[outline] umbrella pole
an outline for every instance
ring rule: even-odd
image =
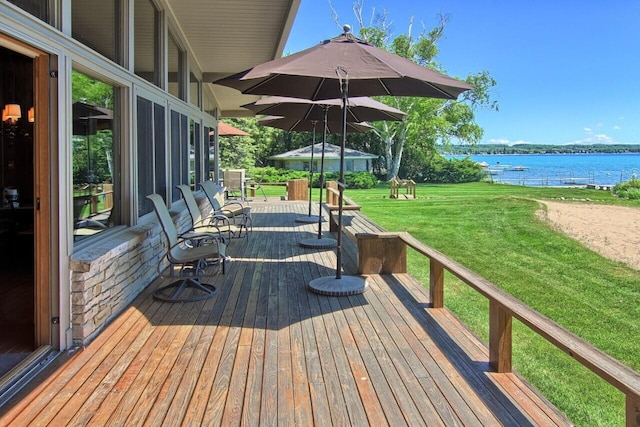
[[[341,68],[336,70],[337,73],[344,72],[345,77],[340,79],[342,94],[343,121],[342,126],[342,137],[340,161],[339,196],[338,225],[337,258],[336,276],[325,276],[312,280],[308,285],[309,289],[313,292],[324,295],[331,296],[344,296],[360,294],[364,292],[368,287],[366,278],[355,276],[342,276],[342,249],[341,245],[342,241],[342,217],[343,193],[345,185],[344,174],[344,154],[346,142],[347,93],[347,85],[346,70]]]
[[[309,176],[308,183],[309,193],[308,200],[309,198],[308,209],[308,215],[304,216],[300,216],[295,219],[296,222],[301,223],[311,224],[316,222],[316,217],[312,215],[312,183],[313,177],[314,159],[314,155],[316,136],[316,129],[317,121],[313,119],[312,123],[313,127],[313,133],[311,149],[311,159],[309,169]],[[325,219],[321,216],[321,212],[319,212],[318,217],[318,221],[322,221]]]
[[[311,157],[309,169],[309,197],[308,216],[311,217],[312,213],[312,181],[313,177],[314,157],[315,142],[316,128],[317,121],[313,121],[313,131],[311,151]]]
[[[346,78],[341,80],[342,113],[342,131],[340,157],[339,180],[338,186],[339,190],[338,222],[337,249],[337,254],[336,279],[341,279],[342,275],[342,238],[343,216],[343,194],[345,185],[344,168],[345,159],[346,139],[347,102],[348,100],[348,81]]]
[[[336,246],[336,240],[331,238],[322,238],[322,223],[324,220],[322,213],[322,196],[324,185],[324,160],[325,144],[327,136],[327,126],[328,110],[329,106],[323,106],[324,114],[323,139],[321,153],[321,161],[319,179],[319,202],[318,225],[318,229],[317,238],[304,239],[298,243],[301,247],[321,249],[332,248]]]
[[[321,160],[319,180],[319,198],[318,231],[318,239],[322,239],[322,220],[323,222],[322,213],[322,197],[324,185],[324,162],[325,146],[327,135],[327,127],[328,109],[329,107],[325,105],[323,108],[324,110],[323,142],[322,143]]]

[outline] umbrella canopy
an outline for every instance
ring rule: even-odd
[[[112,110],[102,107],[94,105],[79,101],[73,102],[72,109],[74,118],[79,119],[93,118],[97,118],[105,120],[109,120],[113,119],[113,114]]]
[[[245,94],[286,96],[316,100],[341,98],[342,89],[338,81],[347,79],[349,83],[348,92],[350,97],[383,95],[426,97],[449,99],[455,99],[460,93],[474,88],[468,84],[416,64],[399,56],[382,50],[355,37],[345,27],[345,33],[300,52],[264,63],[234,75],[216,81],[213,83],[234,88]]]
[[[306,120],[323,120],[325,116],[325,110],[328,106],[326,119],[330,122],[337,122],[342,120],[341,108],[342,104],[342,99],[335,99],[316,101],[298,98],[272,96],[241,106],[259,114],[296,118]],[[406,116],[404,112],[368,97],[354,97],[347,100],[347,122],[358,122],[388,120],[397,121],[401,120]]]
[[[86,136],[95,134],[98,130],[112,129],[113,111],[109,109],[102,107],[86,103],[79,101],[75,101],[72,106],[73,118],[73,134]]]
[[[223,122],[218,122],[218,136],[250,136],[250,134],[233,126]],[[210,131],[210,135],[214,135],[214,131]]]
[[[305,131],[314,131],[314,122],[317,122],[318,129],[321,129],[322,121],[297,119],[288,117],[267,116],[256,121],[261,125],[269,126],[290,131],[304,132]],[[365,132],[374,128],[366,122],[359,123],[347,122],[347,132]],[[342,133],[342,121],[329,121],[326,123],[327,133]]]

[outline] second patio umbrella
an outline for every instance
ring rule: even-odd
[[[342,99],[334,99],[314,101],[306,99],[277,96],[272,96],[241,106],[259,114],[268,114],[274,116],[281,116],[288,119],[299,119],[308,123],[321,120],[328,126],[331,122],[329,133],[336,133],[341,131],[342,111]],[[357,127],[349,126],[349,123],[359,123],[369,121],[396,121],[403,120],[406,115],[404,112],[368,97],[348,98],[348,106],[346,119],[347,123],[347,131],[358,131]],[[313,174],[313,161],[311,162],[309,183],[310,187],[309,210],[307,220],[298,217],[297,222],[309,222],[311,215],[311,185]]]
[[[342,119],[342,98],[315,101],[298,98],[275,96],[270,96],[242,106],[258,114],[287,117],[306,120],[325,120],[325,107],[329,107],[326,118],[328,122],[340,123]],[[404,112],[368,97],[354,97],[348,98],[347,107],[347,122],[396,121],[403,120],[406,115]]]

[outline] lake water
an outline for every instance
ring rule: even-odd
[[[474,155],[469,157],[476,162],[489,164],[486,168],[495,182],[532,186],[570,186],[591,184],[601,186],[609,186],[629,180],[633,176],[640,177],[640,153],[632,154],[569,154],[495,155]],[[450,156],[458,159],[465,156]]]

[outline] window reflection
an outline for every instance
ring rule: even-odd
[[[30,14],[45,22],[49,23],[49,1],[45,0],[9,0],[9,2],[24,10]]]
[[[190,73],[190,86],[189,84],[190,91],[190,95],[189,102],[194,105],[200,107],[200,83],[196,76],[192,73]]]
[[[134,70],[135,74],[152,83],[159,86],[160,82],[160,78],[158,66],[158,42],[157,38],[158,16],[158,11],[150,0],[135,0],[134,25],[135,61]]]
[[[72,37],[115,62],[119,62],[119,52],[117,35],[119,32],[116,10],[121,0],[72,0]]]
[[[184,97],[180,90],[180,83],[182,79],[181,66],[181,61],[182,55],[176,42],[172,35],[169,35],[168,48],[168,92],[174,96],[183,99]]]
[[[119,187],[113,178],[117,176],[118,154],[114,119],[116,111],[115,88],[105,83],[73,70],[72,76],[73,118],[72,156],[72,188],[74,241],[81,240],[119,224]]]

